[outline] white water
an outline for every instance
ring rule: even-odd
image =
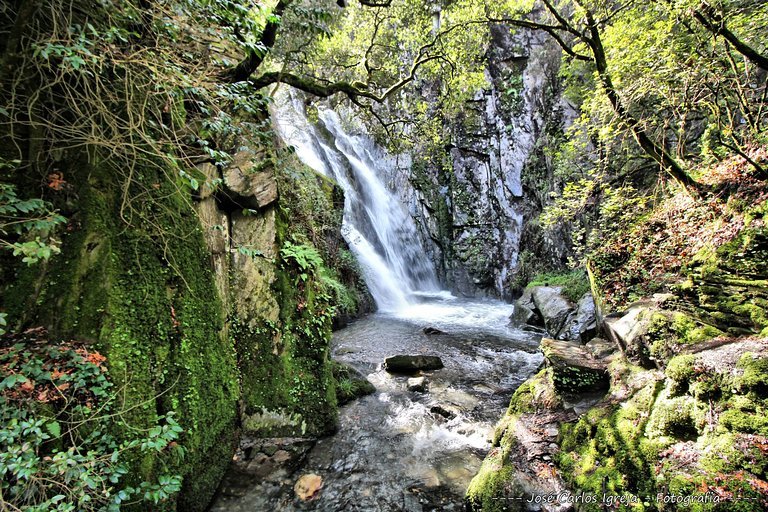
[[[352,135],[345,130],[337,113],[322,106],[318,107],[318,122],[313,125],[308,121],[302,100],[292,90],[279,93],[273,115],[278,132],[285,143],[294,147],[298,156],[306,165],[336,181],[345,192],[345,202],[342,234],[356,256],[362,268],[366,282],[380,312],[404,312],[419,304],[421,295],[441,293],[434,267],[420,243],[420,238],[411,217],[392,191],[385,186],[384,177],[393,171],[394,160],[366,136]]]

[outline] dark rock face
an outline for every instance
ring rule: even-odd
[[[396,355],[386,359],[384,363],[384,367],[387,371],[397,373],[414,373],[421,370],[436,370],[444,367],[442,360],[436,356],[414,355]]]

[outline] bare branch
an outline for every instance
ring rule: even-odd
[[[535,30],[542,30],[549,34],[558,44],[565,53],[571,57],[582,61],[591,62],[593,58],[576,52],[563,38],[559,32],[571,32],[558,25],[551,25],[533,22],[527,20],[503,18],[488,18],[489,22],[504,24]]]
[[[430,61],[444,59],[440,54],[421,58],[414,62],[408,74],[385,90],[383,93],[379,94],[366,90],[367,85],[341,81],[325,84],[290,73],[271,72],[265,73],[250,81],[256,89],[277,83],[283,83],[319,97],[328,97],[340,93],[344,93],[350,97],[365,98],[381,103],[415,79],[416,72],[420,66]]]

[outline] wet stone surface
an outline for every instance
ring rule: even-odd
[[[515,388],[536,370],[542,361],[537,336],[504,327],[511,308],[505,304],[489,302],[468,302],[455,299],[426,304],[396,316],[375,315],[355,322],[334,335],[334,357],[360,370],[376,388],[375,393],[353,402],[341,409],[339,431],[336,435],[319,440],[305,453],[283,466],[275,465],[268,470],[252,472],[232,472],[211,511],[402,511],[463,510],[464,492],[490,446],[488,442],[494,424],[502,415]],[[439,355],[446,367],[419,373],[430,382],[426,393],[408,389],[409,376],[389,374],[381,366],[388,356],[402,353]],[[294,493],[294,486],[305,473],[322,477],[322,488],[312,501],[303,501]],[[276,444],[270,439],[254,452],[261,458]],[[424,334],[423,325],[435,326],[446,333],[438,336]],[[273,461],[279,450],[268,457]]]

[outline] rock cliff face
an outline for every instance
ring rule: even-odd
[[[411,209],[427,238],[432,240],[437,247],[435,254],[445,282],[459,293],[475,294],[479,292],[506,298],[516,295],[525,283],[516,281],[522,247],[537,255],[537,259],[561,265],[567,255],[560,237],[546,239],[535,229],[526,228],[538,215],[550,189],[547,180],[550,171],[542,151],[549,133],[560,131],[572,112],[560,98],[557,76],[560,60],[560,50],[546,35],[528,30],[510,31],[509,27],[493,26],[486,73],[490,86],[485,90],[477,93],[460,118],[444,120],[450,127],[450,140],[444,141],[444,158],[427,160],[416,157],[410,173],[415,192],[410,197]],[[427,86],[421,93],[430,96]]]
[[[183,486],[175,507],[179,510],[204,510],[230,463],[241,423],[258,435],[260,416],[282,417],[285,425],[310,436],[329,432],[335,428],[337,399],[328,348],[334,316],[355,314],[370,307],[370,300],[340,233],[343,197],[337,186],[288,157],[275,164],[275,150],[255,141],[243,140],[231,164],[223,170],[208,163],[187,171],[200,184],[195,192],[173,180],[179,169],[137,168],[124,198],[113,171],[103,162],[85,162],[74,153],[61,161],[72,186],[53,199],[69,219],[60,254],[33,268],[16,264],[4,269],[0,290],[0,308],[7,312],[10,327],[15,330],[44,325],[54,338],[85,340],[106,356],[110,374],[123,393],[126,421],[135,428],[149,429],[161,415],[174,410],[184,431],[181,442],[189,455],[163,469],[161,460],[134,460],[131,464],[131,478],[150,478],[158,472],[168,470],[182,474]]]

